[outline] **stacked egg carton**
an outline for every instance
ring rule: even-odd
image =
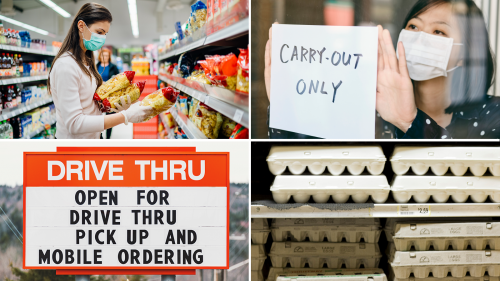
[[[423,147],[397,146],[390,160],[393,171],[397,175],[394,179],[391,188],[394,199],[399,203],[406,203],[412,198],[419,203],[425,203],[431,198],[438,203],[447,202],[451,196],[452,200],[457,203],[466,202],[469,196],[474,203],[484,203],[489,196],[492,202],[500,203],[500,147]],[[494,177],[482,177],[488,169]],[[474,176],[463,176],[468,168]],[[444,176],[447,172],[449,167],[454,176]],[[404,175],[409,171],[410,167],[416,175]],[[434,175],[429,176],[424,174],[428,173],[429,166]]]
[[[381,174],[385,166],[386,158],[380,146],[273,146],[267,158],[268,168],[276,177],[271,188],[275,203],[287,203],[292,196],[296,203],[307,203],[312,196],[315,203],[326,203],[331,196],[335,203],[346,203],[350,198],[357,203],[365,203],[371,195],[373,202],[382,203],[386,201],[389,195],[390,188],[385,176]],[[294,175],[281,175],[287,168]],[[360,175],[366,168],[371,175],[367,176]],[[307,168],[312,175],[301,175]],[[341,175],[346,168],[351,175]],[[327,170],[332,175],[321,175]]]
[[[391,273],[396,281],[401,281],[409,279],[428,279],[431,275],[433,280],[440,281],[452,277],[456,280],[465,280],[471,276],[475,280],[499,280],[500,274],[500,223],[488,221],[478,222],[427,222],[423,221],[417,222],[388,222],[394,224],[392,228],[394,234],[390,240],[392,241],[388,255],[391,266]]]
[[[264,281],[263,273],[262,272],[262,268],[267,257],[264,246],[268,239],[270,232],[268,222],[266,218],[251,218],[251,232],[252,254],[252,262],[251,281]],[[255,257],[253,252],[254,248],[258,253]],[[254,267],[254,261],[256,262],[257,266]]]
[[[384,272],[377,268],[382,256],[377,243],[380,237],[381,231],[380,220],[371,218],[354,218],[350,219],[330,218],[300,218],[296,219],[273,219],[271,226],[271,231],[273,242],[269,255],[272,265],[267,281],[275,281],[278,277],[289,278],[300,276],[314,276],[323,275],[327,276],[340,275],[351,280],[348,276],[362,274],[358,277],[366,278],[373,275],[380,275]],[[339,277],[330,277],[335,279],[340,281]]]

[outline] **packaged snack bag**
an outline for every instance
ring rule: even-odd
[[[206,61],[199,61],[199,62],[205,70],[205,74],[212,84],[221,87],[231,90],[236,90],[237,74],[237,64],[238,58],[232,53],[224,56],[215,55],[213,56],[206,56]]]
[[[219,131],[223,121],[222,115],[213,109],[203,103],[200,102],[196,111],[194,115],[194,123],[207,138],[213,139],[217,139]]]
[[[237,80],[236,90],[240,92],[248,94],[249,92],[249,61],[248,48],[246,49],[239,49],[240,51],[237,64],[238,65]]]
[[[206,22],[207,18],[207,7],[202,1],[198,1],[192,5],[191,8],[190,24],[193,30],[194,31],[195,31],[204,26]]]
[[[173,128],[175,126],[175,122],[173,117],[171,113],[170,112],[166,112],[165,115],[165,119],[167,124],[166,124],[169,128]]]
[[[237,123],[229,118],[223,116],[223,122],[221,126],[221,131],[223,135],[224,136],[228,138],[231,136]]]
[[[101,85],[96,91],[94,95],[94,100],[98,102],[103,100],[111,94],[116,91],[126,88],[130,86],[135,75],[135,71],[126,71],[115,76],[111,79]],[[109,108],[111,105],[106,104]]]
[[[180,110],[184,115],[188,116],[189,114],[187,100],[188,100],[187,96],[183,95],[179,95],[179,100]]]
[[[178,61],[179,69],[179,74],[180,74],[182,78],[187,78],[194,71],[196,64],[195,60],[194,60],[190,54],[186,53],[185,53],[180,56]]]
[[[239,124],[237,124],[234,129],[232,135],[231,133],[230,139],[247,139],[249,138],[249,134],[248,129]]]
[[[168,110],[169,108],[173,106],[180,92],[169,86],[168,87],[158,90],[152,93],[145,97],[142,101],[141,105],[145,106],[149,106],[153,107],[154,111],[152,115],[148,117],[145,121],[149,120],[153,117],[164,111]]]
[[[115,103],[121,105],[121,97],[124,97],[125,101],[128,102],[128,98],[129,96],[132,103],[138,100],[145,86],[146,81],[140,81],[120,90],[110,93],[107,97],[103,99],[98,95],[94,93],[94,99],[97,103],[102,113],[103,112],[110,112],[111,109],[116,109]]]
[[[188,139],[187,135],[185,133],[180,127],[176,127],[174,131],[175,136],[173,136],[177,139]]]
[[[194,120],[193,118],[198,106],[199,102],[200,101],[194,98],[191,101],[191,103],[189,109],[189,118],[192,122]]]

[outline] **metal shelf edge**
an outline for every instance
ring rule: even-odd
[[[14,78],[2,80],[0,80],[0,85],[7,85],[21,83],[33,82],[35,81],[46,80],[48,79],[48,75],[39,75],[41,76],[22,77],[18,78]]]
[[[45,100],[36,102],[35,103],[28,106],[25,106],[21,109],[16,109],[13,111],[6,114],[1,114],[0,117],[0,121],[3,121],[14,117],[24,113],[30,111],[39,107],[47,104],[53,102],[53,99],[51,98]]]

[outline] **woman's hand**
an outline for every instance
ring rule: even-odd
[[[391,123],[404,132],[406,132],[417,115],[417,108],[415,102],[412,82],[409,76],[404,47],[401,41],[398,44],[399,62],[398,60],[392,42],[389,31],[384,29],[379,24],[379,36],[377,84],[376,109],[383,119]]]
[[[265,52],[265,65],[264,74],[266,90],[269,101],[270,101],[270,92],[271,72],[271,66],[272,46],[272,26],[269,30],[269,39],[267,42]],[[278,25],[278,22],[273,23]]]
[[[111,112],[119,112],[129,109],[132,104],[130,97],[130,96],[127,95],[127,100],[128,102],[125,101],[125,97],[120,97],[121,106],[120,103],[114,103],[116,109],[111,108],[110,111]]]
[[[142,106],[141,103],[133,103],[127,110],[120,112],[120,113],[124,115],[124,116],[128,122],[133,123],[140,123],[142,122],[154,114],[154,109],[150,106]]]

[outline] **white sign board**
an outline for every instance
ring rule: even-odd
[[[229,178],[228,153],[199,153],[193,152],[171,153],[131,154],[89,153],[81,152],[81,154],[49,153],[25,153],[24,225],[24,268],[53,269],[195,269],[228,268],[228,233],[229,211],[228,206]]]
[[[373,139],[375,135],[375,111],[378,43],[378,28],[372,27],[316,26],[275,24],[272,28],[272,50],[270,127],[328,139]]]

